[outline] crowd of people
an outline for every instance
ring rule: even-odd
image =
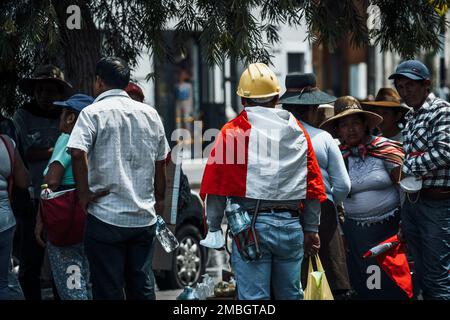
[[[217,136],[204,172],[200,193],[205,203],[208,232],[202,245],[220,250],[225,242],[221,227],[222,219],[231,202],[249,214],[254,227],[245,237],[234,235],[231,256],[231,266],[236,277],[238,298],[244,300],[271,299],[302,299],[306,282],[308,257],[318,255],[323,264],[328,281],[336,299],[408,299],[412,297],[383,269],[377,286],[368,286],[371,266],[378,265],[377,258],[363,258],[368,250],[396,234],[413,268],[414,298],[450,300],[450,104],[432,94],[429,70],[419,60],[401,62],[390,77],[394,88],[380,88],[374,101],[359,101],[351,96],[336,97],[319,90],[314,74],[289,73],[285,79],[286,91],[282,96],[279,82],[274,72],[263,63],[251,64],[242,74],[237,92],[244,108],[238,116],[226,124]],[[87,300],[156,299],[152,264],[157,215],[164,211],[165,165],[170,151],[161,119],[155,109],[143,103],[144,95],[141,89],[130,81],[130,71],[125,61],[115,57],[105,57],[95,65],[94,97],[81,93],[76,93],[59,68],[49,65],[38,67],[32,77],[21,80],[18,90],[32,98],[16,111],[12,120],[0,118],[0,300],[15,299],[41,300],[41,272],[44,256],[48,255],[53,279],[54,295],[65,300]],[[78,206],[85,212],[82,238],[63,245],[54,236],[41,197],[43,188],[53,193],[75,191]],[[14,237],[17,241],[16,254],[20,262],[18,282],[11,270]],[[258,255],[252,257],[245,250],[257,243]],[[412,190],[402,186],[407,180],[418,188]],[[69,285],[69,277],[74,277],[73,266],[77,266],[74,285]]]

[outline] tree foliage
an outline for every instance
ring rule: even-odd
[[[21,102],[22,97],[17,91],[17,80],[30,74],[38,63],[55,63],[65,67],[75,64],[70,56],[76,52],[76,39],[98,39],[100,43],[93,47],[80,46],[81,50],[92,50],[97,51],[88,58],[110,54],[121,56],[134,66],[143,47],[151,48],[154,55],[159,59],[165,59],[171,52],[164,40],[164,31],[175,30],[176,50],[183,50],[187,32],[198,34],[203,56],[208,63],[221,65],[225,59],[235,59],[247,63],[255,61],[270,62],[270,50],[279,40],[278,26],[282,24],[305,25],[307,32],[306,39],[298,39],[299,42],[307,40],[313,43],[322,43],[332,49],[348,36],[352,45],[357,46],[367,45],[370,39],[384,50],[396,51],[403,57],[411,57],[420,52],[437,50],[440,46],[439,34],[447,25],[445,15],[441,17],[436,9],[450,4],[450,1],[433,0],[280,0],[72,0],[2,0],[0,5],[0,81],[2,92],[0,99],[0,108],[10,111]],[[82,21],[84,33],[78,38],[71,36],[74,31],[66,29],[66,20],[69,15],[64,9],[69,3],[82,7]],[[380,29],[368,30],[366,9],[369,4],[378,5]],[[88,24],[94,25],[99,38],[91,37],[93,30],[84,28]]]

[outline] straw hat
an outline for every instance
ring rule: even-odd
[[[337,136],[336,132],[337,120],[338,120],[350,115],[359,114],[363,115],[370,130],[372,130],[376,127],[383,121],[382,117],[372,112],[366,111],[362,109],[360,104],[357,99],[351,96],[344,96],[337,99],[334,104],[334,109],[335,115],[329,119],[323,122],[319,127],[324,130],[328,131],[333,137]]]
[[[401,99],[397,91],[391,88],[380,88],[376,96],[375,101],[364,101],[360,103],[364,106],[386,107],[391,108],[398,108],[398,110],[405,113],[411,109],[401,104]]]

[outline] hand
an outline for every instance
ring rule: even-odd
[[[44,227],[42,222],[39,218],[36,222],[36,224],[34,232],[37,243],[42,247],[45,247],[46,245],[44,238]]]
[[[396,185],[397,185],[402,178],[402,166],[398,166],[394,168],[393,168],[390,173],[390,177],[392,182]]]
[[[399,229],[397,235],[398,238],[401,243],[406,243],[406,238],[405,240],[404,234],[402,230],[401,226],[400,224]]]
[[[103,190],[95,192],[93,192],[89,190],[85,193],[79,193],[78,196],[79,198],[79,202],[82,208],[86,211],[87,207],[90,202],[95,202],[98,198],[103,197],[109,194],[111,192],[108,190]]]
[[[304,232],[304,252],[306,257],[313,256],[317,254],[320,248],[320,239],[318,233],[314,232]]]

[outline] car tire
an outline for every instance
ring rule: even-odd
[[[182,288],[186,286],[194,286],[201,280],[201,276],[205,273],[207,255],[205,249],[200,245],[201,233],[197,227],[191,224],[182,225],[177,231],[176,236],[180,245],[174,252],[172,258],[172,266],[171,270],[163,272],[163,275],[155,275],[156,282],[160,290],[164,290]]]

